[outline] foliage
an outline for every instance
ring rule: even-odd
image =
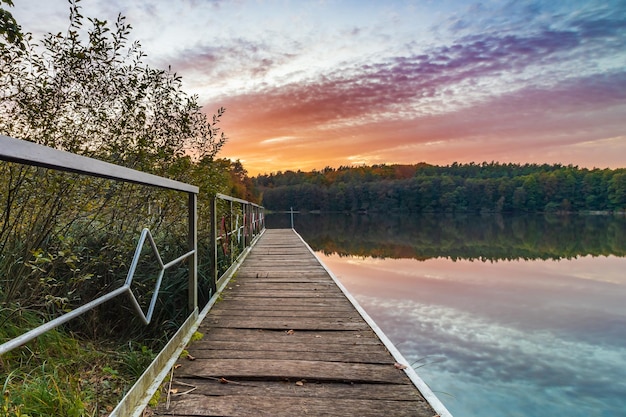
[[[583,211],[617,211],[626,209],[626,169],[589,169],[572,166],[527,164],[523,165],[490,163],[476,164],[454,164],[447,166],[435,166],[422,163],[415,165],[377,165],[370,167],[342,167],[338,169],[327,168],[321,171],[303,172],[290,171],[258,176],[252,180],[263,195],[263,205],[270,210],[287,210],[291,207],[311,211],[316,210],[333,212],[356,211],[386,212],[390,211],[419,213],[428,212],[560,212]]]
[[[0,131],[7,135],[76,153],[83,154],[141,170],[157,173],[166,173],[179,157],[187,154],[196,160],[205,157],[212,158],[224,143],[225,137],[216,126],[225,109],[220,108],[211,122],[207,119],[197,102],[197,97],[183,93],[181,77],[172,72],[151,68],[143,63],[144,54],[138,42],[128,45],[127,37],[131,28],[121,14],[112,27],[105,21],[89,17],[90,26],[86,31],[87,40],[83,40],[85,20],[81,14],[78,0],[72,0],[70,4],[70,24],[66,34],[47,34],[40,44],[34,43],[30,34],[25,35],[26,51],[10,46],[3,52],[0,88],[4,93],[1,104]]]

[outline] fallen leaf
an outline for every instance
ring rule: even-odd
[[[196,358],[190,354],[187,354],[186,358],[191,361],[194,361]]]
[[[223,378],[220,378],[219,382],[223,384],[228,384],[229,382],[228,380],[222,377]]]
[[[177,388],[173,388],[168,391],[172,394],[174,394],[178,393],[178,389]]]
[[[316,335],[315,338],[320,338],[323,336],[319,335]]]
[[[176,364],[174,367],[174,369],[177,369],[181,367],[183,365],[179,364]]]
[[[405,365],[399,363],[395,363],[394,365],[396,369],[402,370],[408,368],[408,367],[409,366]]]
[[[297,381],[296,383],[295,381],[295,385],[299,386],[303,386],[305,384],[301,381]]]
[[[288,336],[289,335],[292,335],[296,332],[292,329],[286,332]]]

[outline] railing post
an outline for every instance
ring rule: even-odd
[[[212,200],[211,213],[211,240],[213,249],[212,250],[213,267],[211,272],[210,289],[210,296],[216,293],[217,289],[218,271],[218,244],[217,227],[218,229],[217,220],[217,203],[218,197],[214,196]]]
[[[250,245],[252,241],[253,235],[253,229],[252,231],[253,223],[252,225],[253,217],[253,206],[249,203],[247,203],[246,206],[245,217],[246,215],[246,240],[245,245],[246,247]]]
[[[198,253],[197,230],[197,194],[190,191],[189,195],[188,206],[188,241],[189,251],[194,251],[194,255],[190,257],[189,264],[188,291],[188,305],[190,314],[198,307],[198,284],[197,275]]]
[[[232,265],[233,261],[233,234],[234,230],[233,217],[233,202],[231,199],[229,202],[229,225],[230,235],[228,236],[229,260],[229,265]]]

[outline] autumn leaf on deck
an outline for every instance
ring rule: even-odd
[[[296,332],[292,329],[286,332],[288,336],[289,335],[292,335]]]
[[[406,365],[401,364],[396,362],[394,365],[395,368],[401,370],[408,368],[408,366]]]

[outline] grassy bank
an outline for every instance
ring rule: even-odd
[[[66,331],[56,329],[46,333],[33,341],[0,357],[0,381],[3,395],[0,401],[0,416],[5,417],[65,416],[70,417],[108,415],[153,358],[153,352],[145,346],[130,344],[122,346],[107,345],[79,339],[76,335]],[[4,341],[22,333],[24,328],[31,328],[41,323],[41,318],[38,313],[21,310],[17,308],[11,309],[5,308],[0,313],[0,339]]]

